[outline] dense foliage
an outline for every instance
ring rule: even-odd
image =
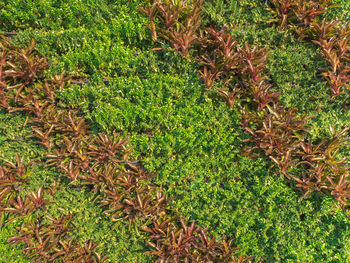
[[[215,67],[210,67],[212,60],[228,54],[229,48],[217,51],[215,57],[197,49],[199,33],[194,34],[198,26],[189,27],[185,16],[180,15],[181,27],[172,29],[171,22],[159,19],[149,27],[160,31],[156,41],[152,41],[152,35],[146,25],[150,25],[146,16],[139,15],[138,6],[145,8],[151,5],[138,1],[44,1],[26,4],[21,1],[1,1],[0,30],[19,32],[13,41],[20,47],[28,46],[32,38],[36,38],[36,49],[50,61],[50,69],[43,74],[49,79],[65,70],[79,85],[71,84],[59,92],[60,106],[81,109],[94,134],[100,132],[117,133],[124,138],[128,136],[133,150],[129,158],[140,160],[147,171],[159,175],[151,179],[153,187],[162,188],[169,198],[170,206],[183,214],[188,221],[195,221],[219,239],[224,235],[234,238],[234,245],[240,248],[236,254],[252,255],[255,262],[347,262],[349,258],[349,225],[348,212],[342,210],[332,196],[312,193],[304,197],[295,184],[281,175],[285,170],[277,168],[274,160],[258,154],[251,160],[249,152],[241,150],[262,143],[261,133],[251,136],[241,127],[242,110],[239,105],[257,105],[261,109],[275,99],[275,95],[263,102],[258,95],[247,99],[247,91],[233,90],[238,73],[226,69],[224,64],[214,63]],[[214,40],[223,25],[232,30],[222,32],[233,53],[243,50],[253,52],[253,45],[270,52],[259,54],[267,60],[264,78],[272,94],[279,94],[284,109],[298,108],[300,113],[289,115],[301,118],[304,113],[314,118],[304,120],[309,125],[308,138],[301,149],[311,152],[308,141],[313,140],[325,152],[326,142],[320,143],[320,138],[331,138],[330,123],[337,132],[349,126],[349,90],[332,87],[320,73],[328,71],[327,55],[310,38],[300,39],[295,27],[304,28],[293,19],[290,29],[268,9],[282,1],[270,1],[267,9],[264,1],[203,1],[201,26],[216,26],[206,32]],[[71,235],[81,243],[92,239],[100,244],[95,249],[100,255],[109,255],[107,262],[152,262],[151,256],[143,253],[150,248],[146,243],[147,235],[138,229],[143,223],[128,217],[137,227],[129,227],[129,222],[121,220],[117,225],[109,220],[111,214],[99,205],[99,192],[108,182],[96,186],[95,191],[90,187],[84,187],[79,180],[69,185],[69,176],[57,177],[65,170],[69,172],[69,164],[63,163],[56,168],[45,167],[39,163],[34,165],[22,199],[33,191],[37,194],[40,187],[51,187],[60,178],[60,184],[53,198],[47,197],[52,203],[45,205],[52,218],[60,218],[62,212],[75,212],[74,228]],[[28,161],[46,155],[45,147],[53,145],[46,131],[34,126],[34,139],[26,116],[18,112],[10,114],[2,111],[0,115],[0,149],[1,165],[5,164],[5,159],[14,162],[18,153]],[[8,238],[18,234],[15,229],[25,218],[11,223],[9,218],[5,218],[0,233],[0,259],[18,258],[18,262],[25,262],[19,245],[8,247]],[[323,18],[349,20],[349,5],[339,0],[340,7],[333,7],[330,12],[320,14],[319,21]],[[43,107],[27,97],[19,97],[20,109],[11,109],[12,112],[25,110],[40,117]],[[163,223],[161,218],[144,229],[150,234],[149,242],[167,255],[154,227]],[[201,235],[200,228],[179,223],[166,222],[161,226]],[[127,206],[111,217],[118,219],[123,215],[133,215]],[[97,148],[113,144],[108,138],[100,137]],[[187,33],[189,42],[177,42],[177,34]],[[19,68],[9,78],[23,77],[24,69]],[[348,147],[341,147],[339,160],[348,155]],[[231,66],[238,66],[242,57],[231,57]],[[295,168],[292,175],[301,178],[302,171]],[[67,127],[60,125],[59,131],[67,134]],[[190,55],[201,56],[200,60],[189,59]],[[163,13],[165,6],[159,5],[157,12]],[[28,78],[23,83],[29,84],[37,80]],[[80,83],[84,79],[89,79],[88,86]],[[216,66],[221,69],[210,78]],[[193,255],[191,251],[184,249],[184,255]],[[184,6],[181,12],[188,14],[188,7]],[[46,60],[36,64],[45,68]],[[336,71],[342,70],[346,73],[342,64]],[[44,227],[48,227],[50,222],[45,220]],[[191,244],[200,247],[195,239]],[[266,21],[279,21],[276,25]],[[246,143],[253,138],[255,144]],[[197,16],[195,11],[188,16]],[[96,152],[96,147],[87,151]],[[69,120],[69,115],[61,118]],[[179,50],[185,57],[177,54]],[[76,157],[70,156],[74,163]]]

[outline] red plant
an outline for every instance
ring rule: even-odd
[[[278,18],[267,21],[270,22],[279,22],[280,24],[280,28],[284,28],[287,25],[288,19],[291,15],[291,13],[292,7],[296,5],[297,3],[293,0],[270,0],[270,3],[274,5],[275,9],[269,8],[271,12],[273,12]]]
[[[21,104],[22,102],[23,106],[9,108],[9,112],[22,111],[26,111],[29,113],[33,113],[36,117],[41,118],[43,115],[44,110],[45,110],[49,103],[49,101],[41,102],[39,100],[36,96],[31,93],[28,93],[28,94],[24,96],[22,95],[18,96],[16,102]]]
[[[1,204],[15,198],[17,194],[21,189],[24,182],[28,181],[29,171],[27,171],[28,164],[23,164],[23,156],[21,159],[17,154],[16,159],[16,164],[5,160],[4,166],[0,166],[0,204]]]
[[[349,88],[350,76],[350,72],[349,59],[350,49],[348,39],[350,36],[350,30],[349,24],[345,24],[342,28],[338,29],[339,22],[328,22],[325,18],[321,24],[313,23],[312,25],[313,27],[311,33],[313,40],[320,48],[325,59],[330,65],[330,69],[322,74],[329,84],[331,89],[334,96],[344,94],[344,92],[341,92],[341,88],[345,87]]]
[[[106,134],[99,133],[97,137],[91,137],[88,143],[89,155],[93,158],[98,162],[102,163],[109,162],[125,162],[128,156],[132,149],[132,148],[127,149],[126,146],[130,140],[124,139],[119,138],[116,134],[110,136]]]
[[[150,26],[148,26],[151,31],[152,36],[156,41],[158,34],[169,42],[172,47],[177,51],[181,52],[183,56],[187,56],[191,47],[198,40],[197,31],[201,22],[200,14],[203,0],[194,0],[191,6],[186,0],[182,0],[178,1],[154,1],[151,7],[144,8],[139,6],[140,13],[141,12],[148,16],[150,21]],[[153,21],[158,17],[164,27],[160,27],[156,26],[155,21]]]
[[[349,138],[345,136],[348,129],[345,129],[337,133],[331,126],[331,131],[332,137],[328,139],[325,139],[316,145],[313,144],[311,139],[307,144],[303,142],[299,151],[295,152],[302,158],[298,163],[299,166],[303,166],[303,170],[302,179],[295,176],[292,177],[298,182],[297,186],[301,188],[306,196],[311,192],[316,191],[320,191],[331,192],[344,206],[348,197],[348,193],[344,190],[348,189],[348,181],[346,180],[348,176],[348,168],[346,164],[346,158],[339,159],[338,154],[339,150],[348,142]],[[333,182],[339,182],[338,184]]]
[[[45,205],[46,207],[46,204],[50,203],[49,201],[43,198],[43,189],[41,188],[40,187],[37,193],[33,192],[32,192],[26,197],[32,202],[35,209],[41,209],[46,210]]]
[[[107,255],[103,257],[101,257],[98,253],[94,251],[95,249],[98,245],[98,243],[94,243],[92,242],[94,241],[90,240],[86,242],[85,242],[83,246],[78,247],[77,245],[73,254],[74,255],[66,255],[65,262],[72,263],[82,262],[87,263],[94,262],[99,263],[103,263],[108,258]],[[65,243],[62,243],[62,247],[63,245]]]
[[[24,217],[35,212],[39,209],[46,211],[46,206],[49,202],[49,201],[43,198],[43,195],[42,188],[39,188],[38,193],[32,192],[28,195],[26,196],[24,200],[19,196],[17,195],[16,199],[11,199],[6,205],[6,207],[0,208],[0,211],[2,211],[9,214],[16,214],[17,216],[9,220],[8,219],[6,224],[10,224],[12,222],[16,220]]]
[[[232,109],[235,103],[236,99],[240,97],[241,91],[238,87],[238,85],[237,85],[230,91],[226,91],[222,89],[218,88],[218,91],[219,95],[225,99],[227,104],[228,105],[230,109]]]
[[[245,114],[244,119],[243,126],[247,132],[251,134],[253,138],[246,139],[245,141],[254,143],[254,146],[249,151],[250,153],[254,149],[258,148],[264,151],[266,155],[270,157],[281,169],[280,171],[287,176],[287,171],[295,162],[293,155],[300,145],[303,137],[308,130],[308,126],[306,123],[307,118],[305,116],[299,117],[296,112],[296,109],[287,110],[280,105],[274,103],[274,108],[267,106],[268,111],[265,111],[263,116],[254,116],[258,113],[249,114]],[[247,124],[253,122],[256,127],[254,130]]]
[[[34,128],[33,129],[33,137],[39,139],[40,141],[39,143],[45,147],[48,148],[50,148],[51,144],[51,138],[50,136],[54,127],[55,126],[51,126],[48,130],[44,132],[38,129]]]
[[[78,168],[82,172],[89,172],[93,164],[93,160],[88,153],[87,141],[83,139],[79,139],[72,141],[67,138],[68,137],[63,137],[63,141],[60,142],[60,148],[54,148],[55,154],[49,154],[45,156],[48,158],[47,162],[48,166],[56,165],[57,167],[66,171],[71,170],[70,168],[68,169],[69,166],[72,165]]]
[[[319,46],[325,59],[330,65],[331,69],[322,73],[322,74],[330,86],[333,96],[344,94],[341,90],[342,86],[349,88],[350,76],[349,56],[350,50],[348,43],[350,34],[349,23],[344,23],[343,27],[339,27],[341,21],[335,21],[329,22],[325,19],[319,24],[316,18],[321,14],[330,11],[327,9],[338,5],[330,5],[332,0],[270,0],[271,4],[276,7],[276,11],[274,11],[270,8],[280,19],[274,19],[271,21],[277,21],[282,18],[281,28],[285,27],[288,19],[290,25],[297,33],[301,38],[308,36],[315,43]]]
[[[155,196],[152,194],[156,191],[150,186],[140,186],[136,185],[131,188],[125,190],[115,187],[111,190],[106,190],[106,196],[101,203],[102,206],[107,205],[110,207],[105,213],[111,216],[112,220],[117,221],[124,219],[128,219],[130,224],[132,224],[136,218],[144,219],[158,215],[164,212],[165,207],[167,202],[166,195],[161,192],[157,192]]]
[[[201,77],[207,89],[209,89],[213,86],[215,82],[219,77],[221,73],[221,72],[218,71],[215,66],[215,58],[212,60],[211,61],[207,58],[203,58],[202,65],[204,65],[203,72],[201,70],[200,73]],[[208,60],[206,61],[208,62],[204,62],[204,59]],[[213,63],[213,65],[210,64]]]
[[[46,58],[39,58],[34,50],[35,44],[35,40],[33,39],[30,44],[26,49],[22,49],[18,51],[13,49],[14,59],[15,59],[14,63],[8,61],[7,63],[10,67],[9,69],[3,72],[6,78],[19,79],[24,81],[23,85],[27,85],[33,83],[48,66],[49,65]]]
[[[227,30],[224,28],[219,31],[213,28],[207,28],[206,31],[207,37],[203,38],[201,42],[205,54],[198,58],[199,63],[203,68],[203,72],[200,72],[202,78],[206,85],[207,89],[209,89],[213,86],[214,82],[220,78],[224,81],[225,87],[232,79],[232,75],[235,75],[235,71],[238,67],[239,63],[239,54],[237,50],[237,41],[233,39],[229,32],[232,30]]]
[[[3,88],[0,87],[0,106],[6,109],[9,109],[10,108],[8,100],[9,98],[8,92],[5,93]]]
[[[78,245],[76,240],[71,240],[67,234],[72,228],[70,225],[73,218],[73,214],[68,214],[67,216],[62,216],[58,219],[47,217],[50,222],[49,224],[45,224],[43,218],[39,218],[34,222],[25,223],[22,227],[18,229],[19,235],[9,239],[9,244],[23,244],[23,249],[27,257],[32,262],[53,262],[58,260],[64,262],[102,262],[107,258],[105,257],[101,258],[97,253],[93,251],[97,245],[90,240],[82,246]]]
[[[3,75],[4,75],[3,73],[6,63],[6,58],[7,60],[6,54],[7,53],[3,50],[0,55],[0,90],[7,88],[7,85],[6,80]]]
[[[153,220],[153,225],[145,226],[142,229],[150,234],[148,243],[153,250],[147,253],[157,256],[158,258],[157,262],[227,262],[233,256],[233,252],[238,249],[232,247],[232,241],[229,242],[223,241],[223,243],[216,242],[214,238],[209,238],[205,230],[198,226],[193,222],[188,225],[186,221],[182,219],[172,218],[163,216]]]
[[[327,8],[329,7],[332,0],[311,0],[313,1],[307,0],[308,1],[303,0],[299,0],[296,5],[294,5],[292,9],[295,16],[300,24],[305,27],[309,26],[311,23],[315,22],[315,18],[319,15],[328,12]]]
[[[327,177],[327,178],[331,185],[329,188],[331,195],[333,195],[337,201],[338,201],[344,206],[348,208],[350,204],[349,202],[350,198],[350,183],[348,179],[349,174],[347,172],[346,174],[342,174],[338,177],[336,182],[335,183],[333,178]]]
[[[318,16],[329,11],[328,9],[337,6],[335,5],[331,6],[331,0],[268,0],[274,8],[269,7],[267,8],[278,17],[267,22],[280,22],[280,28],[286,27],[288,23],[295,29],[298,34],[302,36],[305,32],[305,30],[311,23],[315,22],[317,16]]]
[[[74,136],[78,138],[80,138],[88,133],[88,127],[86,123],[84,118],[78,116],[78,112],[70,110],[65,112],[60,112],[59,119],[60,120],[56,123],[55,128],[57,130],[62,134],[67,134],[69,137]]]
[[[253,96],[253,100],[255,101],[258,106],[259,107],[257,107],[259,111],[263,111],[268,105],[271,105],[279,103],[279,100],[280,92],[270,92],[270,90],[273,86],[269,84],[267,84],[263,81],[262,80],[259,84],[255,85],[251,84],[251,91]]]
[[[266,71],[266,60],[268,55],[268,51],[264,48],[260,49],[256,46],[251,49],[248,44],[249,43],[245,42],[245,48],[240,48],[239,50],[241,54],[241,62],[244,66],[241,72],[241,75],[246,75],[249,77],[249,81],[255,85],[259,83],[265,79],[266,74],[264,74]]]
[[[71,77],[69,76],[65,76],[65,71],[64,71],[60,74],[62,75],[55,75],[51,78],[50,79],[46,79],[44,85],[41,89],[45,95],[45,98],[50,100],[51,102],[55,102],[55,96],[57,91],[62,89],[69,85],[71,81]]]

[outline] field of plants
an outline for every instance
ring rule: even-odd
[[[350,179],[349,175],[350,101],[350,3],[346,0],[34,0],[0,0],[0,262],[136,262],[228,262],[232,263],[265,262],[303,262],[337,263],[350,262]]]

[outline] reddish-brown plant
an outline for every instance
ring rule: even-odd
[[[244,141],[255,143],[254,146],[249,150],[251,151],[258,148],[264,151],[266,155],[270,157],[281,169],[281,172],[286,175],[288,170],[295,161],[293,155],[296,150],[300,146],[303,136],[305,136],[308,130],[308,126],[306,123],[307,117],[303,116],[299,117],[296,112],[296,109],[287,110],[282,106],[278,104],[274,104],[274,108],[267,106],[267,111],[263,112],[263,115],[259,116],[254,115],[258,113],[246,114],[244,117],[243,126],[247,132],[251,134],[253,137]],[[253,122],[256,127],[254,130],[247,124]]]
[[[197,42],[198,38],[197,32],[201,22],[201,18],[200,16],[203,0],[196,0],[189,4],[188,1],[183,0],[177,1],[165,1],[157,0],[159,1],[154,1],[151,7],[139,7],[139,10],[149,18],[150,22],[149,28],[151,31],[152,36],[156,41],[158,38],[158,34],[163,38],[167,40],[173,48],[184,56],[187,56],[193,44]],[[155,23],[157,17],[163,26],[158,27]]]
[[[340,27],[340,21],[327,22],[325,18],[321,24],[313,23],[312,26],[311,36],[313,40],[320,48],[323,56],[330,66],[330,69],[322,74],[329,84],[333,95],[345,94],[340,89],[344,87],[349,88],[350,76],[350,65],[349,61],[350,49],[349,45],[350,29],[350,24],[346,24]]]
[[[280,28],[285,28],[288,24],[295,29],[298,34],[302,36],[309,25],[314,22],[319,15],[328,12],[329,8],[336,7],[331,5],[332,0],[269,0],[272,6],[271,8],[268,4],[268,8],[277,18],[273,19],[267,22],[277,22],[280,24]]]
[[[29,180],[28,177],[30,173],[27,168],[28,168],[29,164],[23,164],[23,156],[21,159],[17,154],[16,159],[16,163],[11,163],[13,162],[6,161],[4,165],[0,167],[0,205],[12,199],[16,198],[17,194],[22,188],[23,183]]]
[[[43,189],[41,188],[40,187],[37,193],[33,192],[29,193],[23,200],[18,194],[15,199],[11,199],[2,209],[0,206],[0,211],[5,213],[7,214],[11,214],[15,215],[15,217],[9,220],[8,219],[6,224],[8,224],[16,220],[24,217],[30,214],[34,213],[39,209],[46,211],[46,206],[49,202],[49,201],[43,198]]]
[[[348,168],[346,164],[347,159],[345,158],[340,159],[338,154],[340,149],[347,143],[349,139],[346,135],[348,129],[345,129],[337,133],[331,126],[331,131],[332,137],[328,139],[323,139],[319,144],[313,144],[311,140],[306,143],[302,143],[299,151],[296,152],[300,159],[298,165],[303,167],[302,172],[302,179],[295,176],[293,178],[298,182],[297,186],[301,188],[306,196],[311,192],[316,191],[322,191],[329,192],[333,195],[344,205],[346,204],[348,197],[348,193],[346,193],[346,189],[348,189],[348,183],[347,179],[348,175]]]
[[[3,72],[5,77],[5,78],[9,78],[15,80],[19,79],[19,80],[23,81],[23,85],[27,85],[32,83],[41,75],[44,70],[48,68],[48,63],[46,59],[37,55],[36,51],[34,50],[35,44],[35,40],[33,39],[30,44],[26,49],[13,50],[14,61],[6,61],[10,68]]]
[[[110,209],[105,212],[111,216],[112,220],[117,221],[124,219],[128,219],[130,224],[133,223],[136,218],[144,219],[151,218],[164,212],[165,207],[167,202],[166,195],[159,191],[154,195],[155,191],[152,186],[142,186],[136,185],[135,187],[129,188],[125,190],[114,187],[111,191],[106,191],[106,195],[105,199],[101,203],[101,205],[108,205]]]
[[[238,47],[236,39],[235,41],[230,34],[231,30],[227,30],[224,28],[219,31],[213,28],[207,28],[205,31],[206,37],[201,40],[202,48],[205,54],[198,58],[199,64],[203,67],[203,71],[200,71],[201,76],[208,90],[212,87],[215,81],[219,80],[223,80],[225,87],[232,81],[232,76],[236,74],[235,70],[238,68],[239,62],[239,54],[237,50]]]
[[[163,216],[153,219],[153,225],[145,226],[142,229],[150,234],[148,243],[153,250],[147,253],[157,256],[158,258],[157,262],[228,262],[233,256],[233,252],[238,249],[232,246],[232,241],[228,242],[224,241],[221,243],[217,242],[213,237],[209,237],[204,229],[196,225],[195,221],[188,225],[185,220]]]
[[[73,218],[73,214],[67,214],[69,215],[62,216],[58,219],[47,217],[50,222],[45,224],[43,217],[36,219],[35,222],[28,222],[18,229],[19,235],[9,239],[9,244],[23,244],[23,250],[28,258],[33,262],[53,262],[57,260],[64,262],[102,262],[107,258],[105,257],[101,258],[94,250],[97,245],[90,240],[83,246],[78,245],[76,240],[71,240],[67,234],[72,229],[71,222]]]

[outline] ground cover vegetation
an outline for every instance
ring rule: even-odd
[[[114,221],[128,219],[130,227],[136,219],[143,220],[142,230],[151,234],[148,243],[155,250],[148,253],[158,256],[160,261],[195,261],[199,262],[226,261],[235,249],[231,247],[232,241],[220,243],[207,236],[206,230],[197,226],[194,221],[189,226],[185,220],[168,211],[166,195],[149,184],[145,184],[152,175],[147,173],[127,158],[131,149],[127,149],[128,139],[121,139],[115,134],[109,135],[102,133],[92,136],[87,124],[75,109],[62,109],[56,106],[55,93],[69,84],[70,80],[62,74],[40,82],[40,74],[48,65],[45,58],[38,58],[34,52],[34,39],[28,49],[16,50],[9,41],[3,40],[2,66],[1,70],[2,84],[2,105],[8,112],[25,111],[34,116],[30,121],[33,131],[33,137],[37,139],[42,146],[52,150],[54,154],[45,154],[46,166],[55,166],[61,171],[61,175],[74,182],[78,180],[90,187],[90,192],[101,194],[100,206],[107,207],[106,213]],[[73,214],[63,215],[58,219],[45,216],[53,224],[45,225],[41,217],[33,215],[39,210],[47,211],[46,206],[50,201],[43,198],[43,189],[39,188],[38,193],[32,192],[23,200],[18,193],[22,188],[21,184],[27,180],[27,170],[21,159],[17,155],[17,164],[6,162],[2,169],[3,187],[2,191],[3,195],[2,210],[5,215],[14,214],[19,216],[10,219],[7,223],[30,215],[30,222],[25,222],[18,229],[20,235],[9,239],[10,244],[24,243],[23,249],[32,261],[49,262],[60,260],[64,262],[103,262],[107,256],[102,257],[94,251],[97,245],[90,240],[81,247],[73,239],[65,240],[67,234],[71,229],[69,225],[73,218]],[[51,186],[50,190],[54,195],[55,190]],[[241,256],[240,261],[246,260]]]
[[[63,261],[78,260],[106,261],[147,262],[157,260],[222,261],[235,253],[237,262],[348,262],[349,241],[347,161],[348,107],[348,47],[345,28],[349,7],[342,1],[329,12],[323,12],[330,6],[315,5],[313,1],[297,1],[285,10],[280,7],[287,1],[216,1],[172,2],[106,1],[96,2],[80,1],[58,4],[44,1],[19,6],[16,2],[0,14],[0,20],[3,31],[18,31],[14,44],[23,48],[35,37],[40,56],[32,52],[34,41],[27,49],[19,50],[3,39],[2,108],[1,138],[2,177],[16,182],[3,184],[4,201],[2,207],[3,226],[1,232],[5,260],[16,257],[20,263],[25,261],[22,247],[30,260],[59,260],[61,250],[72,251]],[[36,159],[31,175],[24,172],[18,152],[28,161]],[[72,211],[76,212],[73,229],[70,224]],[[212,235],[220,242],[208,241],[207,235]],[[343,21],[329,23],[324,18]],[[297,11],[307,15],[301,20]],[[43,236],[32,236],[35,230]],[[86,8],[82,13],[79,4]]]

